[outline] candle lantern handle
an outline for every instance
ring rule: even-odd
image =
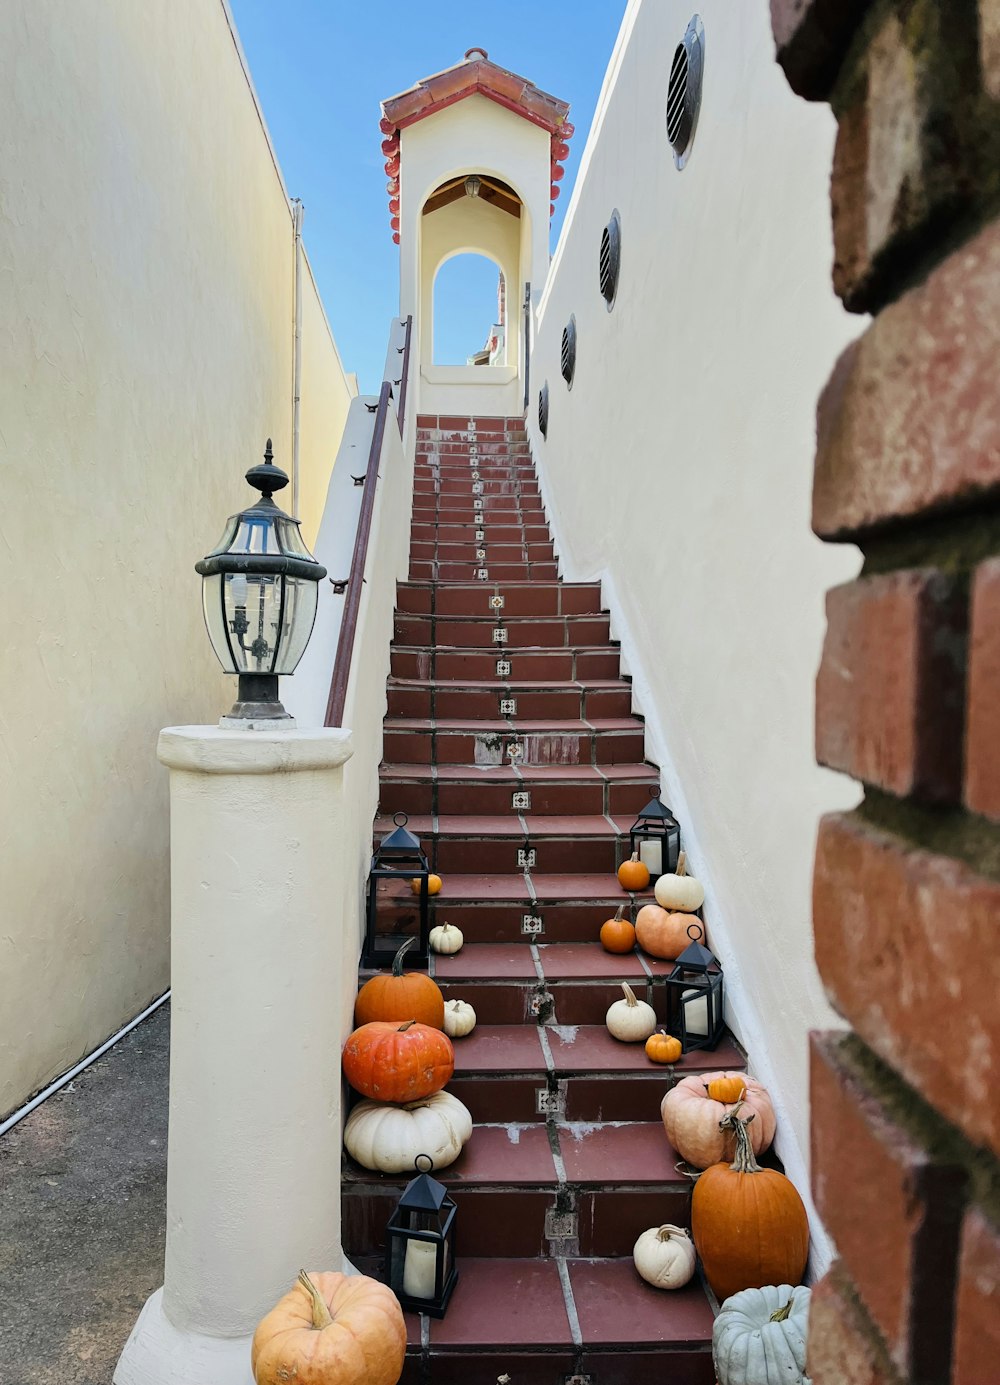
[[[434,1162],[430,1155],[423,1153],[416,1156],[414,1163],[414,1167],[418,1173],[431,1173],[434,1167]],[[422,1167],[421,1161],[426,1161],[426,1167]]]

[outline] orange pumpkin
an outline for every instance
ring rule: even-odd
[[[368,980],[358,994],[355,1005],[354,1022],[357,1027],[373,1021],[396,1022],[412,1019],[440,1030],[444,1030],[444,999],[440,987],[429,975],[419,972],[403,973],[403,956],[416,943],[416,939],[409,939],[397,952],[389,974],[381,974]]]
[[[789,1178],[775,1170],[763,1169],[756,1162],[747,1127],[754,1118],[742,1119],[738,1107],[723,1119],[722,1126],[735,1137],[736,1155],[732,1164],[718,1163],[705,1170],[695,1184],[692,1199],[692,1235],[709,1284],[720,1302],[743,1290],[774,1284],[798,1285],[805,1270],[809,1243],[808,1219],[801,1197]]]
[[[623,918],[624,904],[618,908],[614,917],[605,921],[600,928],[600,942],[606,951],[616,954],[630,953],[635,947],[636,932],[631,922]]]
[[[716,1080],[726,1078],[742,1086],[742,1108],[745,1114],[753,1113],[756,1117],[750,1126],[749,1133],[754,1153],[759,1154],[768,1148],[774,1138],[776,1119],[770,1096],[763,1085],[741,1073],[718,1072],[684,1077],[667,1092],[661,1103],[661,1115],[668,1139],[684,1160],[696,1168],[703,1169],[722,1160],[733,1158],[735,1151],[734,1137],[731,1131],[720,1128],[720,1124],[730,1112],[731,1106],[712,1099],[709,1089]]]
[[[636,919],[636,932],[640,947],[651,956],[666,960],[675,960],[692,941],[704,941],[705,931],[701,920],[688,913],[671,913],[656,904],[647,904],[640,909]]]
[[[343,1070],[349,1084],[365,1097],[384,1102],[403,1103],[418,1101],[442,1089],[451,1078],[454,1068],[454,1050],[450,1040],[442,1031],[409,1019],[403,1024],[372,1022],[365,1024],[351,1034],[343,1050]]]
[[[617,877],[622,887],[629,892],[633,892],[645,889],[650,883],[650,873],[646,865],[640,861],[638,852],[634,852],[631,857],[620,865],[617,872]]]
[[[683,1051],[681,1042],[678,1038],[662,1032],[656,1032],[647,1039],[645,1046],[645,1053],[652,1061],[663,1064],[673,1064],[679,1060]]]
[[[284,1385],[291,1380],[304,1385],[396,1385],[403,1369],[406,1346],[406,1328],[399,1302],[388,1287],[366,1276],[326,1272],[308,1276],[301,1270],[296,1286],[263,1318],[255,1331],[251,1348],[251,1369],[257,1385]]]
[[[742,1101],[746,1093],[746,1079],[743,1075],[722,1073],[710,1079],[705,1085],[708,1096],[713,1101],[728,1105]]]
[[[428,877],[428,894],[432,896],[437,894],[441,891],[443,883],[442,879],[439,875],[431,873]],[[411,892],[416,895],[421,894],[421,881],[420,877],[411,879]]]

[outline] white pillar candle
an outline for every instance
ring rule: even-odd
[[[430,1300],[434,1298],[437,1255],[436,1244],[415,1240],[408,1240],[405,1254],[403,1280],[403,1291],[406,1296],[417,1299]]]
[[[707,997],[693,989],[684,991],[681,998],[684,1010],[686,1032],[690,1035],[701,1036],[707,1036],[709,1032],[708,1017],[708,1006]]]
[[[662,841],[655,839],[647,839],[639,841],[639,858],[641,863],[645,864],[651,875],[654,879],[663,873],[662,858]]]

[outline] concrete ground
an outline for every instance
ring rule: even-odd
[[[169,1005],[163,1006],[72,1082],[0,1138],[0,1382],[4,1385],[110,1385],[116,1361],[145,1299],[161,1283],[164,1246],[168,1072]]]

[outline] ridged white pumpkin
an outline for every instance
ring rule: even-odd
[[[461,931],[456,927],[446,922],[431,929],[429,935],[429,943],[431,950],[437,954],[450,955],[458,952],[463,945],[464,937]]]
[[[782,1285],[747,1289],[729,1297],[722,1305],[713,1327],[713,1354],[719,1385],[810,1385],[805,1373],[810,1288]]]
[[[704,902],[704,889],[700,882],[693,877],[686,874],[686,853],[680,852],[675,873],[667,873],[660,876],[654,886],[654,895],[657,902],[661,907],[671,912],[695,912]]]
[[[417,1156],[424,1154],[431,1158],[435,1171],[454,1163],[472,1132],[472,1117],[462,1102],[444,1090],[419,1101],[400,1106],[369,1100],[361,1101],[351,1112],[345,1127],[344,1143],[349,1154],[365,1168],[386,1173],[414,1172]]]
[[[444,1008],[444,1033],[451,1038],[461,1038],[472,1032],[476,1025],[477,1019],[473,1006],[465,1001],[454,999],[446,1002]]]
[[[696,1252],[688,1233],[677,1226],[667,1224],[644,1231],[636,1241],[633,1252],[634,1265],[641,1278],[654,1287],[665,1289],[677,1289],[688,1283],[694,1275],[696,1263]]]
[[[658,1022],[654,1009],[646,1002],[638,999],[630,986],[624,981],[621,985],[625,998],[612,1004],[606,1013],[606,1026],[612,1036],[624,1042],[644,1042],[655,1030]]]

